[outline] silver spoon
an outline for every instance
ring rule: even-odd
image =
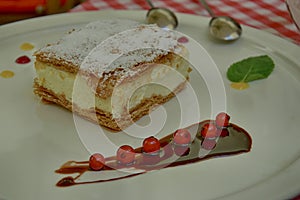
[[[161,8],[155,7],[154,6],[150,0],[146,0],[149,5],[151,8],[147,13],[146,18],[146,22],[149,24],[156,24],[160,27],[163,28],[167,28],[172,30],[176,28],[178,25],[178,21],[176,15],[170,10],[165,8]]]
[[[212,36],[217,39],[225,41],[230,41],[239,39],[242,33],[242,29],[240,25],[237,21],[232,18],[228,16],[216,16],[212,10],[210,8],[205,0],[200,0],[200,1],[204,7],[208,12],[212,18],[209,23],[209,31]]]

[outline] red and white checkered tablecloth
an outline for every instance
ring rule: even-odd
[[[294,24],[284,0],[208,0],[209,5],[217,15],[229,15],[237,20],[241,23],[255,28],[267,31],[290,40],[299,45],[300,45],[300,32]],[[87,0],[70,11],[75,12],[97,10],[117,9],[128,10],[139,10],[143,9],[146,10],[150,8],[145,0]],[[153,0],[153,4],[157,7],[165,7],[177,12],[207,16],[209,15],[204,9],[199,0]]]

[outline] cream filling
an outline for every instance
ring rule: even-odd
[[[94,93],[82,77],[57,69],[49,65],[37,61],[35,65],[38,79],[37,83],[41,86],[53,92],[57,95],[64,95],[67,100],[82,109],[90,109],[97,108],[113,114],[113,118],[120,118],[124,115],[128,114],[130,109],[136,107],[143,99],[152,97],[154,95],[168,96],[170,92],[175,90],[178,85],[186,80],[190,71],[189,65],[182,59],[178,60],[173,68],[161,64],[157,64],[145,73],[131,81],[127,81],[116,86],[111,97],[104,99],[94,95]]]

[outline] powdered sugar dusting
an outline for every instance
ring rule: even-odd
[[[114,79],[109,80],[109,84],[113,85],[125,78],[133,76],[138,73],[140,69],[135,67],[137,64],[153,62],[156,59],[171,52],[178,54],[182,51],[182,47],[178,41],[178,33],[174,31],[163,29],[155,25],[149,25],[141,24],[135,21],[120,19],[107,19],[89,23],[84,27],[78,30],[74,30],[54,44],[49,45],[36,52],[36,55],[42,57],[43,61],[50,62],[54,60],[59,61],[60,65],[72,66],[83,72],[82,74],[86,79],[89,86],[95,90],[100,85],[110,78],[113,73]],[[91,81],[92,77],[96,77],[100,82]],[[102,92],[105,93],[104,89]]]
[[[137,72],[135,68],[133,71],[133,66],[140,63],[151,62],[160,56],[168,54],[170,52],[178,53],[182,50],[178,44],[176,32],[169,30],[162,29],[155,25],[141,25],[137,27],[114,35],[98,45],[85,59],[81,66],[81,70],[87,71],[100,79],[105,74],[116,69],[123,69],[118,71],[124,77],[132,75]]]
[[[106,19],[108,20],[103,20],[92,22],[88,24],[82,29],[74,30],[69,34],[59,40],[57,43],[49,45],[43,48],[36,52],[36,54],[42,54],[46,59],[50,60],[55,59],[61,61],[63,65],[65,63],[69,63],[79,68],[81,64],[88,54],[99,44],[104,40],[111,36],[115,34],[137,26],[139,23],[135,21],[130,20],[116,19]]]

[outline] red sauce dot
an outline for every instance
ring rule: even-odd
[[[176,40],[180,43],[188,43],[189,41],[187,37],[183,36],[177,39],[179,40]]]
[[[15,62],[19,64],[26,64],[30,62],[31,62],[31,61],[29,57],[24,55],[25,56],[21,56],[17,58]]]

